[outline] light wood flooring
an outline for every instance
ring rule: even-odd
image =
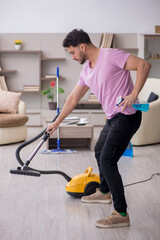
[[[113,209],[112,203],[108,205],[98,204],[86,204],[77,199],[70,197],[65,191],[66,180],[61,175],[44,175],[38,178],[14,175],[9,174],[9,170],[18,166],[15,156],[15,151],[19,144],[11,144],[13,145],[0,146],[0,240],[98,240],[160,240],[160,176],[154,176],[152,180],[125,188],[125,191],[131,223],[130,227],[110,229],[104,229],[96,228],[95,221],[110,215]],[[154,173],[160,172],[160,144],[141,147],[134,147],[134,158],[122,157],[119,162],[119,169],[123,179],[124,185],[146,179]],[[40,169],[53,169],[62,170],[72,177],[85,171],[88,166],[92,166],[95,173],[98,173],[96,162],[94,157],[94,153],[87,149],[83,149],[76,154],[56,155],[45,155],[37,153],[30,166]],[[23,149],[21,156],[25,162],[39,141]],[[39,128],[28,128],[28,139],[32,138],[42,130]],[[95,132],[95,140],[100,129],[96,127]],[[45,149],[45,145],[43,145],[41,150]]]

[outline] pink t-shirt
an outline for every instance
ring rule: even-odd
[[[130,71],[124,69],[124,66],[130,54],[118,49],[106,48],[100,48],[99,55],[95,67],[93,68],[90,67],[89,61],[86,61],[82,70],[80,76],[78,83],[81,87],[86,85],[90,88],[102,105],[102,107],[107,116],[108,120],[115,116],[119,112],[121,112],[122,108],[116,106],[117,97],[121,96],[124,97],[128,95],[132,92],[133,88],[133,83],[130,75]],[[122,112],[127,115],[133,114],[137,111],[132,107],[125,107],[127,108]]]

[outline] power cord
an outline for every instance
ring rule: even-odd
[[[154,177],[152,176],[158,175],[156,176],[160,176],[160,173],[155,173],[151,175],[151,177],[145,180],[140,181],[129,184],[123,186],[126,187],[131,186],[137,184],[149,181],[150,180]]]

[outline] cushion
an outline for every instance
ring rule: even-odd
[[[0,128],[10,127],[14,127],[23,125],[28,121],[28,117],[26,115],[22,114],[6,114],[0,113]]]
[[[147,102],[149,103],[154,101],[158,99],[158,95],[152,92],[151,92],[148,98]]]
[[[0,89],[0,112],[9,113],[17,113],[18,109],[18,105],[21,94],[22,93],[18,93],[7,91],[5,91]]]

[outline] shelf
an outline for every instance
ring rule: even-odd
[[[146,58],[149,60],[160,60],[160,57],[155,58],[151,57],[152,58]]]
[[[51,58],[41,58],[42,63],[43,61],[42,65],[44,66],[49,64],[51,64],[47,62],[57,61],[64,60],[66,59],[62,57],[53,57]],[[55,74],[44,74],[44,72],[42,72],[41,81],[49,81],[56,80],[57,79],[57,75]],[[54,75],[52,77],[48,77],[48,78],[43,75],[49,75],[47,76]],[[60,75],[59,78],[63,79],[61,78],[65,78]]]
[[[129,52],[129,51],[133,51],[138,52],[139,49],[137,48],[119,48],[122,50]]]
[[[146,40],[159,39],[160,39],[160,34],[157,34],[153,35],[144,35]]]
[[[0,76],[10,73],[16,73],[18,71],[14,70],[3,70],[1,71],[0,72]]]
[[[40,109],[36,108],[28,108],[26,111],[27,114],[40,114],[41,113]]]
[[[48,78],[43,77],[40,79],[46,81],[50,80],[54,80],[58,77],[54,76],[56,77]]]
[[[23,93],[29,92],[38,93],[40,92],[40,88],[41,84],[40,82],[41,62],[41,55],[42,51],[40,50],[0,50],[0,54],[1,62],[4,67],[4,70],[0,71],[0,76],[2,75],[7,76],[7,80],[8,88],[12,90],[13,91],[19,91]],[[36,89],[26,89],[28,90],[23,89],[23,85],[35,85],[40,87]],[[17,69],[15,70],[5,70],[7,69]],[[18,72],[17,73],[19,74],[12,74],[14,73]],[[9,80],[11,79],[12,81]],[[3,64],[4,61],[4,65]]]
[[[48,61],[61,60],[65,60],[65,58],[55,57],[57,58],[41,58],[41,61]]]
[[[14,53],[15,55],[15,53],[19,54],[24,53],[28,53],[31,54],[29,53],[33,54],[36,53],[34,54],[41,53],[41,51],[39,50],[0,50],[0,54],[7,53]]]
[[[160,74],[160,70],[159,66],[160,60],[160,34],[153,34],[149,35],[144,35],[144,41],[143,45],[144,49],[143,51],[145,59],[151,63],[152,65],[151,69],[149,73],[149,78],[159,78]]]
[[[41,79],[42,81],[46,81],[51,80],[51,81],[57,79],[57,76],[50,78],[42,77]],[[59,76],[60,79],[64,79],[64,77],[60,75]]]
[[[24,93],[40,93],[42,91],[38,90],[29,90],[25,91],[27,90],[23,90],[19,92]]]

